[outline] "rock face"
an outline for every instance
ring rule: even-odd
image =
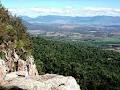
[[[6,64],[9,69],[9,72],[20,71],[26,71],[26,74],[28,71],[29,75],[33,76],[38,75],[37,68],[36,70],[36,65],[35,65],[33,56],[28,56],[26,60],[22,60],[16,53],[15,50],[11,51],[12,50],[7,51],[6,56]]]
[[[27,78],[29,79],[22,78],[24,77],[14,79],[5,85],[6,86],[16,86],[22,89],[33,90],[80,90],[80,88],[76,81],[73,77],[66,77],[59,75],[51,74],[48,74],[44,75],[38,76],[35,78]]]
[[[6,69],[5,61],[1,59],[0,60],[0,85],[3,81],[4,83],[4,79],[7,72],[6,73],[7,67]]]
[[[23,60],[16,54],[15,50],[11,50],[9,49],[7,50],[6,50],[1,51],[5,53],[5,60],[1,60],[0,58],[0,82],[4,81],[5,77],[8,79],[9,79],[16,76],[15,73],[13,75],[13,72],[15,72],[19,73],[16,75],[23,76],[28,75],[26,76],[30,75],[28,76],[34,76],[38,75],[38,71],[37,70],[36,65],[35,65],[33,56],[27,56],[29,57],[25,60]]]
[[[26,71],[26,61],[20,59],[15,63],[18,64],[17,70],[20,71]]]
[[[35,65],[33,56],[29,56],[27,59],[27,62],[28,72],[30,76],[38,75],[38,72],[36,68],[36,65]]]

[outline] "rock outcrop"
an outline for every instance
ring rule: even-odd
[[[38,75],[38,71],[37,71],[36,67],[33,56],[29,56],[28,58],[27,56],[27,67],[29,67],[28,70],[29,75],[31,76]]]
[[[29,76],[27,75],[31,76],[35,76],[39,74],[38,73],[36,66],[34,62],[34,60],[33,56],[28,56],[26,60],[22,60],[16,53],[15,50],[6,49],[8,50],[2,49],[1,52],[3,52],[5,54],[5,58],[4,60],[0,59],[0,83],[2,80],[3,82],[6,76],[6,79],[9,79],[16,76],[15,73],[16,75],[16,71],[18,76]]]
[[[6,69],[5,61],[1,59],[0,60],[0,83],[1,85],[4,81],[5,76],[7,72],[6,73],[7,67]]]
[[[70,76],[66,77],[61,75],[51,74],[42,75],[38,75],[38,72],[36,68],[36,65],[35,65],[33,56],[28,56],[26,60],[22,60],[16,53],[14,49],[13,51],[10,50],[6,51],[4,51],[5,55],[5,60],[0,59],[0,81],[1,85],[5,86],[6,87],[10,87],[14,86],[22,89],[33,90],[80,90],[80,88],[76,81],[73,77]]]
[[[28,79],[21,77],[17,77],[19,78],[14,79],[6,84],[5,86],[9,87],[14,86],[16,86],[22,89],[33,90],[80,90],[80,88],[76,81],[73,77],[65,77],[60,75],[50,74],[45,74],[47,75],[36,76],[36,78],[32,78],[32,77],[30,78],[26,78]]]

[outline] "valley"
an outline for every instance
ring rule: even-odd
[[[49,38],[58,40],[63,41],[75,41],[90,43],[88,44],[92,45],[105,49],[111,50],[120,51],[120,26],[118,25],[105,26],[95,25],[82,25],[76,24],[78,25],[68,24],[41,24],[33,26],[35,25],[31,26],[33,25],[28,26],[28,31],[31,35],[36,36],[48,37]]]

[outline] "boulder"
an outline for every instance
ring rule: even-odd
[[[18,66],[17,64],[18,71],[26,71],[26,61],[19,59],[18,62]]]
[[[35,64],[31,64],[29,70],[29,74],[30,76],[34,76],[38,75],[38,70],[37,72],[36,65]]]
[[[27,62],[26,66],[27,64],[27,68],[28,70],[29,76],[34,76],[38,75],[38,73],[34,60],[33,56],[29,56],[28,58],[27,56],[26,64]]]
[[[14,61],[10,58],[8,59],[7,59],[5,63],[6,63],[6,67],[8,68],[8,72],[14,72]]]
[[[26,74],[28,71],[29,76],[34,76],[38,75],[38,72],[36,66],[34,62],[34,60],[33,56],[29,56],[26,61],[19,59],[18,62],[18,71],[24,71]]]
[[[7,59],[5,61],[6,65],[8,68],[8,72],[14,72],[14,68],[15,70],[14,66],[14,62],[13,51],[9,49],[6,51],[4,51],[5,55],[5,59]]]

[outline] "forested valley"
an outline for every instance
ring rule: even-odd
[[[75,77],[77,81],[80,85],[82,90],[120,90],[120,53],[113,51],[102,50],[102,49],[91,46],[88,45],[84,43],[72,42],[68,42],[56,41],[56,40],[39,37],[33,37],[31,38],[33,41],[33,45],[34,51],[33,49],[33,54],[35,58],[38,70],[40,74],[48,73],[52,73],[59,74],[67,76],[71,76]]]

